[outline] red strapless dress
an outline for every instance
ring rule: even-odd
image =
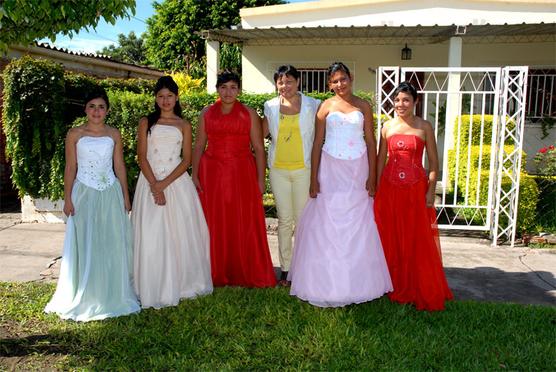
[[[394,291],[388,294],[390,300],[402,303],[413,303],[418,310],[443,310],[445,301],[454,298],[448,286],[442,264],[440,246],[434,208],[426,208],[426,194],[428,187],[428,178],[422,164],[422,156],[425,143],[419,136],[396,134],[387,139],[388,147],[388,161],[381,177],[375,199],[375,217],[392,281]]]
[[[262,196],[258,187],[256,167],[250,144],[251,119],[248,110],[239,102],[235,103],[231,112],[227,114],[222,113],[221,102],[217,101],[206,112],[204,118],[205,128],[208,138],[208,145],[200,160],[199,171],[199,178],[203,192],[199,193],[210,234],[211,269],[214,286],[232,285],[250,287],[262,287],[275,286],[276,282],[267,240],[265,219]]]

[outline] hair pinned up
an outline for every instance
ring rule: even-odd
[[[407,81],[406,81],[399,84],[394,91],[393,96],[394,98],[401,92],[407,93],[411,95],[416,102],[418,95],[416,88],[412,85],[412,84]]]
[[[179,95],[178,86],[175,82],[171,76],[161,76],[158,80],[154,88],[154,96],[156,97],[159,91],[163,89],[167,89],[178,97],[173,110],[175,115],[182,118],[182,110],[179,101]],[[161,110],[157,103],[155,98],[154,108],[155,111],[151,113],[147,116],[148,123],[148,127],[147,132],[150,133],[152,126],[157,123],[160,118],[161,114]]]

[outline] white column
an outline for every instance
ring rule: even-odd
[[[216,86],[217,78],[219,70],[219,49],[220,43],[217,41],[212,41],[206,40],[206,65],[207,87],[207,93],[216,93]]]
[[[460,114],[461,108],[461,97],[459,93],[460,91],[461,75],[459,72],[450,72],[448,78],[448,90],[446,106],[446,118],[443,149],[441,157],[442,157],[443,169],[442,168],[443,175],[442,180],[447,182],[448,168],[448,150],[454,148],[454,128],[455,122]],[[451,37],[449,41],[449,46],[448,67],[455,68],[461,67],[462,63],[462,37]],[[443,184],[444,188],[449,185]]]

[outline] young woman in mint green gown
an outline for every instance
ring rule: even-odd
[[[108,98],[103,89],[89,95],[86,100],[85,110],[88,122],[81,126],[70,129],[67,135],[65,152],[66,164],[64,179],[64,212],[68,217],[60,274],[55,294],[45,308],[45,312],[58,314],[62,319],[71,319],[77,321],[91,321],[138,312],[140,308],[133,289],[132,268],[132,244],[131,225],[128,215],[131,206],[128,193],[126,172],[123,156],[121,135],[117,129],[107,126],[104,122],[109,106]]]

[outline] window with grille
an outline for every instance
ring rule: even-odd
[[[316,92],[321,93],[328,91],[327,76],[327,69],[318,69],[314,68],[310,69],[303,69],[301,68],[297,70],[300,72],[300,90],[306,93]]]

